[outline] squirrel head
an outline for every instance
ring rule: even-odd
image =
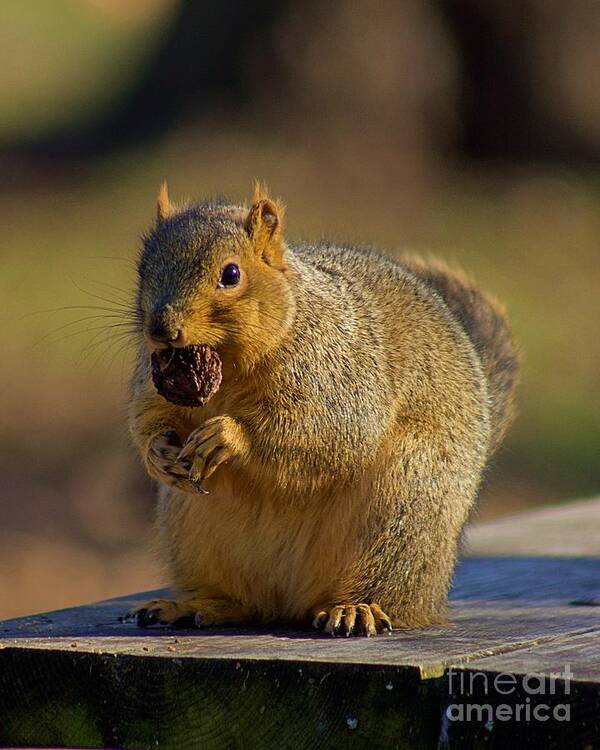
[[[220,199],[178,208],[170,202],[167,186],[164,182],[158,194],[156,224],[145,238],[138,264],[138,283],[137,304],[146,340],[152,349],[186,346],[192,344],[208,344],[240,366],[248,368],[280,342],[292,321],[294,310],[293,297],[286,265],[286,249],[283,234],[284,205],[269,197],[266,188],[256,183],[251,207],[231,206]]]

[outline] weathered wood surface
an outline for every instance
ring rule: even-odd
[[[416,667],[422,675],[441,674],[447,664],[470,661],[478,656],[505,650],[527,642],[583,631],[600,624],[600,607],[572,605],[585,600],[589,593],[596,590],[600,577],[600,559],[518,559],[470,558],[459,563],[452,599],[452,618],[448,626],[420,631],[396,632],[389,636],[369,639],[325,638],[316,632],[279,629],[266,630],[225,628],[202,630],[175,630],[167,628],[140,629],[132,624],[121,624],[117,618],[135,602],[168,592],[152,591],[81,607],[0,623],[0,647],[70,649],[82,652],[93,650],[119,654],[239,659],[288,660],[400,665]]]
[[[510,556],[510,527],[500,520],[474,529],[470,537],[471,549],[483,552],[482,540],[501,524],[492,555],[465,558],[459,565],[452,595],[452,624],[445,628],[401,632],[370,639],[325,638],[311,631],[226,629],[200,631],[159,629],[141,630],[116,618],[136,600],[151,593],[0,623],[0,744],[74,745],[82,747],[251,748],[309,748],[342,743],[354,747],[384,748],[455,747],[600,747],[600,557],[584,557],[590,540],[581,534],[582,548],[576,546],[577,528],[585,517],[584,504],[576,503],[571,518],[566,507],[558,509],[564,542],[557,557],[550,547],[536,557]],[[456,705],[501,703],[513,707],[529,698],[532,706],[567,701],[570,721],[489,721],[485,715],[470,721],[449,721],[446,711]],[[564,693],[526,696],[522,688],[506,695],[494,688],[493,677],[503,672],[518,676],[562,672],[568,663],[572,677],[556,681]],[[535,513],[511,521],[518,551],[523,526],[535,535]],[[488,684],[461,684],[456,679],[479,673],[488,677]],[[597,523],[600,505],[590,500],[587,526]],[[540,511],[544,528],[553,523],[546,511]]]
[[[568,556],[600,556],[600,498],[595,499],[570,502],[509,516],[485,523],[471,525],[465,535],[465,553],[472,555]]]

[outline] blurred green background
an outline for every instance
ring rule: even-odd
[[[114,326],[131,299],[139,237],[153,219],[156,187],[167,176],[174,199],[222,193],[240,201],[249,197],[253,177],[263,178],[287,205],[290,238],[326,237],[376,244],[392,254],[407,249],[457,262],[506,303],[523,356],[520,417],[487,477],[478,512],[481,519],[597,492],[600,486],[600,347],[597,340],[600,317],[600,86],[600,2],[572,0],[568,10],[543,0],[426,2],[265,1],[257,8],[238,0],[216,3],[169,0],[4,0],[0,7],[0,292],[2,304],[0,389],[2,424],[0,460],[0,618],[158,586],[163,580],[152,555],[152,487],[129,444],[124,418],[132,345]]]

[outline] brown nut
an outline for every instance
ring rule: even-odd
[[[151,359],[153,383],[158,393],[170,402],[180,406],[191,407],[202,407],[219,389],[222,379],[222,364],[218,353],[208,345],[201,344],[178,348],[164,349],[153,353]]]

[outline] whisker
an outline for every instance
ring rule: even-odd
[[[97,294],[89,291],[82,287],[78,285],[76,281],[71,277],[69,277],[71,282],[77,289],[83,293],[88,295],[96,299],[111,305],[115,305],[118,307],[124,307],[128,308],[130,305],[124,305],[124,303],[120,303]]]
[[[93,259],[104,260],[108,260],[122,262],[127,264],[132,270],[137,270],[137,263],[136,259],[113,256],[93,256]]]
[[[113,325],[126,327],[136,325],[130,321],[121,321],[121,319],[116,316],[94,315],[92,316],[86,316],[86,317],[68,322],[50,331],[33,344],[36,346],[41,344],[51,336],[53,336],[70,327],[90,321],[95,321],[110,318],[117,318],[120,322]]]
[[[113,353],[110,359],[107,364],[107,371],[109,371],[119,356],[123,354],[129,345],[129,341],[123,341],[120,345]],[[126,361],[126,357],[122,357],[121,366],[121,370],[120,379],[122,384],[125,379],[125,374],[124,369]]]
[[[82,362],[89,357],[96,351],[98,355],[96,359],[91,363],[96,366],[106,355],[110,350],[114,346],[118,343],[122,343],[122,347],[130,346],[133,341],[134,336],[128,333],[114,334],[107,334],[102,337],[102,331],[98,331],[80,352],[80,361]]]
[[[134,308],[124,309],[118,309],[95,305],[68,305],[66,306],[62,306],[33,311],[22,316],[21,320],[37,315],[77,310],[88,310],[101,311],[124,317],[139,319],[141,319],[141,315]]]
[[[90,339],[80,352],[80,360],[83,361],[95,351],[93,350],[98,350],[98,359],[92,364],[97,364],[104,355],[109,351],[111,347],[120,341],[124,341],[125,345],[129,343],[131,337],[127,333],[117,334],[107,334],[100,330]]]
[[[138,328],[128,328],[126,324],[113,324],[109,326],[95,326],[90,328],[88,327],[81,330],[72,332],[64,336],[52,339],[45,338],[40,341],[35,343],[34,346],[39,346],[43,343],[50,345],[54,345],[71,339],[81,335],[104,331],[113,336],[128,335],[133,335],[140,332]],[[121,328],[124,329],[110,334],[111,329],[115,329],[117,328]]]
[[[131,290],[118,287],[103,281],[95,279],[87,279],[87,283],[95,284],[117,292],[125,296],[122,298],[116,300],[130,305],[133,294]]]

